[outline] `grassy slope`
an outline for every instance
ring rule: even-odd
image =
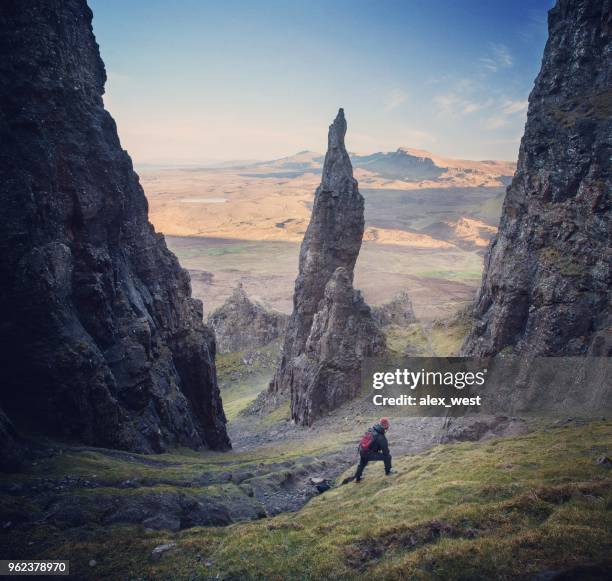
[[[470,328],[470,320],[465,318],[456,317],[450,319],[443,323],[435,323],[427,327],[420,323],[416,323],[403,327],[396,325],[390,325],[384,328],[388,348],[395,353],[404,353],[408,350],[412,356],[436,356],[440,357],[453,356],[457,354]]]
[[[217,355],[217,370],[224,410],[228,421],[231,421],[255,399],[260,392],[266,390],[274,371],[280,347],[280,339],[250,353],[236,352],[221,354]],[[245,358],[251,357],[252,361],[248,366],[245,362]]]
[[[522,437],[440,446],[418,455],[396,460],[397,476],[386,479],[377,465],[368,468],[364,482],[338,487],[313,500],[301,511],[260,521],[219,528],[192,528],[176,535],[127,526],[85,531],[77,536],[47,531],[42,524],[33,534],[38,538],[51,533],[53,541],[41,542],[35,556],[71,558],[73,570],[96,577],[187,579],[194,576],[246,579],[377,578],[512,579],[545,570],[560,569],[581,563],[602,561],[608,557],[612,538],[612,481],[610,471],[595,463],[595,458],[612,445],[612,427],[604,421],[578,426],[571,424],[541,430]],[[178,546],[155,562],[148,559],[152,549],[163,542],[176,542]],[[94,571],[86,565],[92,557],[98,562]]]

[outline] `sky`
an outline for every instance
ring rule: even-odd
[[[94,14],[93,27],[107,71],[105,105],[117,121],[121,142],[138,164],[192,164],[229,160],[266,160],[287,156],[302,150],[325,151],[328,127],[340,107],[344,107],[348,122],[347,148],[359,154],[394,150],[401,146],[424,149],[451,158],[516,160],[526,117],[527,99],[540,65],[547,34],[546,19],[554,0],[105,0],[88,0]]]

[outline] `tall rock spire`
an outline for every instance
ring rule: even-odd
[[[287,330],[281,361],[269,389],[271,397],[291,395],[292,418],[300,424],[309,424],[324,411],[333,408],[354,396],[359,388],[360,361],[366,356],[384,350],[384,338],[372,320],[370,310],[357,291],[352,288],[354,267],[360,250],[364,229],[364,202],[353,175],[351,162],[344,143],[347,126],[342,108],[336,118],[329,128],[327,153],[325,159],[320,186],[316,190],[311,219],[301,246],[299,262],[299,273],[296,280],[293,301],[293,311]]]
[[[189,276],[148,221],[147,201],[128,154],[122,149],[114,122],[102,103],[106,74],[92,30],[92,14],[84,0],[5,0],[0,11],[0,214],[3,226],[0,232],[0,331],[2,380],[0,404],[13,423],[0,419],[4,433],[11,426],[35,426],[39,432],[89,444],[155,453],[176,445],[222,449],[230,446],[216,378],[214,335],[202,322],[202,304],[191,297]]]
[[[586,355],[609,356],[612,350],[610,308],[611,275],[609,254],[611,246],[610,220],[612,107],[612,46],[610,1],[598,0],[559,0],[549,14],[549,34],[540,71],[529,99],[527,123],[521,144],[517,170],[504,202],[499,231],[488,250],[482,283],[474,310],[475,322],[462,350],[465,355],[489,356],[504,350],[528,356]]]

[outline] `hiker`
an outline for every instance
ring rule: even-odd
[[[389,452],[388,442],[385,433],[390,427],[388,418],[383,417],[362,437],[359,446],[360,461],[354,477],[356,483],[360,482],[364,470],[369,461],[384,461],[385,475],[390,475],[392,471],[391,456]]]

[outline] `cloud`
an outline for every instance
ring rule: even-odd
[[[463,108],[463,113],[467,114],[476,112],[477,111],[481,109],[481,105],[477,103],[471,102],[467,102]]]
[[[405,102],[406,102],[409,96],[408,93],[399,88],[395,88],[389,92],[386,96],[384,100],[384,107],[386,111],[390,111],[396,108]]]
[[[465,99],[452,92],[449,93],[436,95],[433,100],[436,107],[438,115],[465,115],[477,112],[489,107],[493,104],[493,100],[489,99],[481,102]]]
[[[413,143],[419,145],[426,143],[434,143],[438,141],[437,137],[429,132],[416,129],[403,132],[404,138],[409,140],[409,143]]]
[[[501,44],[493,44],[492,47],[497,61],[500,65],[508,67],[512,66],[514,62],[513,58],[508,49],[505,45]]]
[[[508,124],[508,120],[506,116],[500,115],[496,115],[486,118],[484,122],[484,127],[489,130],[497,129],[504,126]]]
[[[528,100],[507,100],[502,106],[502,112],[507,115],[510,115],[518,113],[522,113],[527,111],[528,104]]]
[[[434,96],[433,101],[438,111],[438,114],[447,114],[452,113],[456,110],[457,106],[460,101],[459,97],[453,93],[448,93],[446,94],[441,94]]]
[[[479,59],[482,68],[489,72],[496,72],[500,69],[505,68],[512,67],[514,63],[514,59],[509,50],[505,45],[492,43],[490,46],[490,53],[486,56]]]
[[[516,135],[516,136],[508,138],[495,139],[491,140],[485,142],[486,145],[512,145],[519,144],[523,135]]]
[[[527,110],[528,104],[528,100],[511,100],[507,99],[502,101],[497,108],[497,113],[489,117],[484,120],[484,126],[486,129],[493,130],[507,125],[511,123],[517,123],[519,120],[519,114],[522,118]]]

